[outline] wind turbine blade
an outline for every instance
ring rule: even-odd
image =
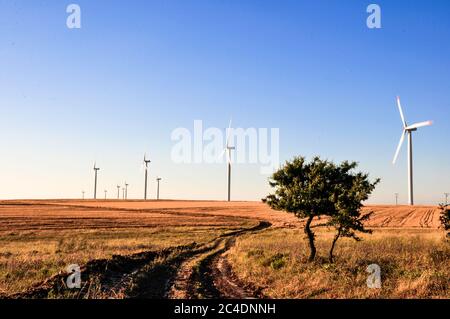
[[[416,123],[405,128],[408,129],[416,129],[421,127],[430,126],[434,123],[431,121],[424,121],[426,122],[422,122]]]
[[[403,143],[406,133],[405,129],[402,133],[397,149],[393,160],[393,164],[395,164],[397,159]]]
[[[407,125],[405,119],[401,105],[400,101],[400,97],[398,95],[397,97],[397,103],[400,114],[403,124],[403,125],[405,129]]]

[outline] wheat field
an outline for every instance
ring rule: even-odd
[[[220,243],[219,247],[225,247],[224,256],[231,266],[230,271],[243,286],[253,287],[262,296],[269,298],[449,298],[450,258],[449,243],[445,241],[443,232],[439,229],[439,211],[436,207],[426,206],[411,207],[403,206],[368,206],[363,209],[375,212],[366,225],[375,231],[372,235],[364,235],[361,243],[346,239],[339,240],[335,253],[336,259],[334,264],[328,263],[326,258],[333,233],[331,229],[315,228],[317,235],[318,257],[316,263],[306,263],[307,245],[301,227],[303,222],[290,214],[274,211],[258,202],[179,201],[82,201],[61,200],[57,201],[0,201],[0,295],[6,296],[23,292],[58,274],[64,273],[67,265],[76,264],[83,265],[91,261],[148,252],[156,252],[180,246],[196,245],[198,251],[206,250],[210,256],[213,252],[214,242],[230,233],[232,241]],[[374,263],[381,267],[382,289],[367,289],[367,266]],[[264,221],[271,227],[239,235],[242,230],[249,229]],[[204,257],[198,254],[194,257],[201,263]],[[213,262],[204,267],[214,267]],[[186,265],[193,262],[186,259]]]

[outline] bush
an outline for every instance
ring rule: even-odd
[[[447,230],[447,237],[450,237],[450,210],[449,205],[440,205],[441,213],[440,219],[442,227],[446,232]]]
[[[269,265],[272,269],[277,270],[283,268],[286,264],[287,255],[281,253],[277,253],[277,254],[271,256],[263,261],[262,265],[268,267]]]

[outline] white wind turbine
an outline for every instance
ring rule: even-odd
[[[403,125],[403,129],[401,137],[393,160],[393,164],[395,164],[402,146],[405,136],[408,135],[408,187],[409,201],[409,205],[414,205],[413,188],[413,167],[412,144],[412,132],[417,131],[418,128],[432,125],[434,122],[430,121],[421,122],[408,126],[405,119],[402,109],[400,101],[400,97],[397,97],[397,103]]]
[[[232,120],[230,120],[227,135],[226,142],[226,146],[223,151],[221,155],[221,158],[226,152],[227,157],[228,177],[228,196],[227,198],[229,202],[231,199],[231,151],[236,149],[235,148],[235,147],[229,145],[230,141],[231,128]]]
[[[96,161],[94,164],[93,170],[94,168],[95,173],[94,190],[94,199],[98,198],[97,197],[97,180],[98,170],[99,172],[100,168],[96,167]]]
[[[144,196],[144,200],[147,200],[147,192],[148,170],[148,166],[150,162],[151,164],[151,160],[149,160],[146,158],[146,154],[145,152],[142,168],[144,169],[145,173],[145,179]]]

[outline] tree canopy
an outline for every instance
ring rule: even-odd
[[[315,241],[315,235],[311,229],[311,224],[314,218],[320,216],[329,216],[331,221],[327,224],[336,227],[339,231],[339,236],[355,236],[354,230],[363,230],[360,208],[361,209],[363,201],[367,199],[379,181],[370,182],[367,174],[353,172],[358,163],[345,161],[337,165],[333,162],[315,157],[309,162],[303,157],[296,157],[291,161],[287,161],[284,166],[274,173],[269,182],[271,187],[276,191],[262,200],[273,209],[292,213],[299,218],[306,218],[304,231],[308,238],[310,247],[309,261],[314,260],[316,254]]]

